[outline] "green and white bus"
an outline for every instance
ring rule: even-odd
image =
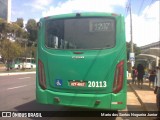
[[[11,69],[15,69],[13,68],[17,69],[21,69],[24,68],[29,69],[36,68],[36,63],[34,58],[18,57],[20,58],[17,58],[13,60],[9,63],[9,68]]]
[[[92,13],[75,13],[59,15],[52,16],[41,18],[38,24],[38,38],[37,61],[36,84],[36,99],[39,103],[46,104],[83,107],[89,108],[100,109],[118,110],[125,109],[126,105],[126,93],[127,89],[126,72],[126,50],[125,29],[124,16],[110,13]]]

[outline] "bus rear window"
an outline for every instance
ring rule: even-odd
[[[115,19],[111,18],[79,18],[77,19],[69,19],[51,20],[47,20],[46,23],[46,41],[45,39],[46,45],[47,47],[57,49],[100,49],[111,48],[115,46],[116,36],[116,30]]]

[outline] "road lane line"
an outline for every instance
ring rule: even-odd
[[[27,86],[29,85],[25,85],[21,86],[18,86],[6,89],[9,90],[20,88]]]
[[[32,77],[24,77],[22,78],[17,78],[20,79],[28,79]]]

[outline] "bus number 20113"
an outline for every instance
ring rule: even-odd
[[[107,82],[105,81],[88,81],[88,87],[107,87]]]

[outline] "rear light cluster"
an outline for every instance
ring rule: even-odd
[[[114,78],[113,91],[115,93],[117,93],[122,89],[123,85],[124,71],[124,61],[121,61],[117,64],[115,73]]]
[[[38,74],[39,78],[38,76],[39,84],[44,91],[46,88],[46,78],[44,68],[44,66],[41,60],[38,60]]]

